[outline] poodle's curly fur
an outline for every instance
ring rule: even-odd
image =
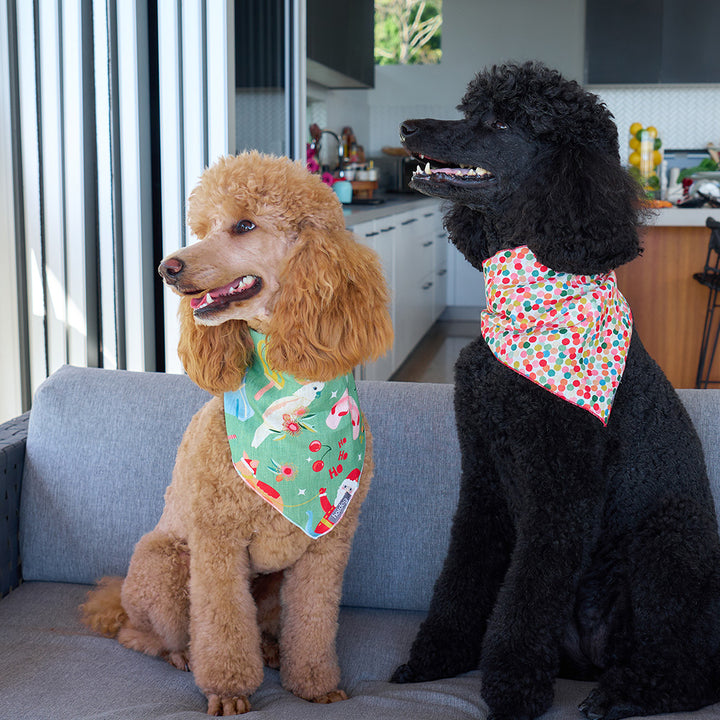
[[[208,714],[231,715],[250,710],[248,698],[263,680],[263,661],[280,669],[283,685],[298,696],[320,703],[343,700],[335,644],[342,578],[361,506],[372,475],[371,437],[368,429],[363,479],[342,520],[327,534],[311,540],[243,482],[233,465],[227,439],[222,393],[238,389],[254,351],[248,327],[267,335],[267,360],[273,369],[299,378],[326,381],[351,371],[358,363],[381,355],[392,342],[387,289],[377,255],[357,242],[345,228],[341,205],[332,190],[298,163],[253,152],[222,159],[205,171],[189,199],[188,224],[199,241],[163,259],[159,269],[166,282],[181,295],[179,353],[190,378],[215,396],[193,418],[182,439],[160,522],[136,544],[126,579],[106,578],[92,591],[82,609],[84,621],[95,630],[118,640],[127,647],[162,657],[181,669],[191,669],[199,687],[208,698]],[[247,287],[231,295],[219,291],[240,281]]]
[[[600,682],[579,708],[592,720],[691,710],[720,700],[720,548],[716,516],[699,439],[674,390],[633,333],[624,371],[606,427],[593,415],[559,398],[499,362],[481,337],[464,349],[456,365],[456,415],[462,454],[461,490],[448,553],[428,613],[405,664],[393,675],[396,682],[428,680],[481,667],[483,695],[495,720],[527,720],[543,714],[552,704],[554,678],[559,674]],[[453,201],[445,220],[452,241],[476,267],[500,250],[527,244],[542,264],[558,271],[582,274],[603,273],[637,256],[640,250],[636,228],[642,208],[638,188],[619,163],[617,131],[607,108],[593,95],[539,63],[494,67],[476,76],[459,106],[465,118],[457,121],[407,120],[400,129],[406,146],[426,166],[485,168],[488,172],[468,178],[420,172],[412,182],[419,191]]]

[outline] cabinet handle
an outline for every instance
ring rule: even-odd
[[[434,241],[431,240],[424,243],[423,243],[422,247],[429,247],[433,245]]]
[[[422,290],[426,290],[430,289],[433,285],[433,281],[429,281],[422,286]]]
[[[441,277],[447,274],[447,269],[443,269],[439,271],[438,271],[437,275],[440,277]]]
[[[365,237],[371,237],[376,236],[380,234],[378,231],[375,231],[371,232],[365,233]]]
[[[395,229],[395,226],[390,226],[386,228],[381,228],[380,232],[383,233],[391,231]]]
[[[418,221],[418,218],[412,218],[401,222],[401,225],[405,226]]]
[[[429,212],[422,215],[425,217],[432,217],[434,214],[434,212]]]

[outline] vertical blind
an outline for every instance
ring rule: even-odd
[[[220,155],[234,151],[234,77],[233,0],[0,0],[0,243],[7,246],[9,262],[0,276],[19,311],[6,313],[0,325],[1,421],[29,406],[31,394],[47,375],[65,363],[135,370],[181,371],[177,355],[177,301],[161,287],[155,268],[161,256],[187,243],[184,221],[185,198],[204,167]]]

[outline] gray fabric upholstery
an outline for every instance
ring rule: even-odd
[[[69,368],[58,371],[37,392],[30,420],[19,514],[24,583],[0,602],[0,719],[111,719],[204,718],[204,700],[189,674],[90,633],[79,624],[77,609],[91,582],[104,573],[124,574],[135,543],[159,518],[178,443],[191,416],[209,397],[183,376]],[[478,673],[416,685],[397,686],[386,682],[395,666],[405,660],[444,557],[457,496],[459,457],[453,410],[452,385],[359,382],[360,401],[375,439],[376,474],[362,514],[345,580],[338,643],[343,685],[352,698],[329,706],[316,706],[298,699],[281,689],[277,672],[266,669],[265,682],[251,699],[257,720],[303,720],[307,719],[446,720],[486,717]],[[681,391],[681,395],[703,441],[716,500],[720,497],[720,391]],[[544,716],[549,720],[578,719],[577,705],[593,685],[558,680],[554,707]],[[661,717],[667,720],[720,718],[720,704],[698,712]]]
[[[209,397],[184,376],[136,373],[67,367],[52,376],[36,393],[28,434],[21,511],[21,550],[25,580],[91,583],[104,574],[124,574],[136,541],[155,525],[161,513],[165,488],[169,482],[178,445],[190,418]],[[457,500],[459,458],[452,407],[452,386],[359,382],[360,401],[375,439],[375,479],[365,505],[345,584],[345,604],[400,609],[425,609],[447,545],[449,526]]]

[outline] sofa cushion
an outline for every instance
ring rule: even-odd
[[[58,583],[26,583],[0,602],[0,718],[30,720],[75,720],[97,718],[108,720],[199,720],[205,716],[205,702],[190,673],[183,673],[161,660],[126,649],[115,641],[91,634],[78,620],[77,606],[83,599],[88,587]],[[368,717],[380,720],[484,720],[488,710],[480,695],[481,688],[480,673],[471,672],[458,677],[408,685],[393,685],[387,681],[394,668],[405,659],[422,617],[422,613],[368,609],[344,608],[340,615],[337,646],[342,675],[341,686],[350,694],[350,700],[325,706],[307,703],[281,688],[278,671],[266,669],[263,685],[252,697],[253,720],[357,720]],[[577,706],[594,685],[558,679],[552,708],[543,716],[543,720],[579,720]],[[654,716],[656,720],[716,720],[720,715],[720,704],[694,712]]]
[[[162,511],[164,490],[170,480],[175,455],[189,418],[210,397],[184,376],[64,367],[53,374],[36,392],[29,424],[20,508],[21,555],[24,579],[90,583],[104,574],[124,574],[135,542],[155,525]]]
[[[180,439],[194,412],[210,397],[184,376],[64,367],[48,379],[37,391],[31,415],[22,490],[20,524],[24,579],[32,580],[91,583],[104,574],[125,574],[135,542],[158,522]],[[452,406],[452,386],[362,382],[357,384],[361,403],[375,440],[375,477],[363,510],[346,577],[344,602],[351,605],[416,610],[425,610],[445,553],[458,492],[459,456]]]
[[[720,390],[680,389],[678,393],[694,425],[702,443],[711,488],[716,507],[717,513],[720,519]]]
[[[64,367],[47,380],[37,392],[30,421],[21,502],[20,528],[24,578],[30,580],[90,583],[105,574],[124,574],[135,543],[159,519],[177,448],[190,416],[210,397],[184,376]],[[410,610],[426,610],[446,550],[452,518],[457,501],[460,460],[453,410],[453,385],[359,382],[359,398],[374,438],[375,476],[363,509],[344,583],[344,605]],[[717,442],[720,390],[684,390],[679,392],[703,442],[715,499],[720,501],[720,446]]]

